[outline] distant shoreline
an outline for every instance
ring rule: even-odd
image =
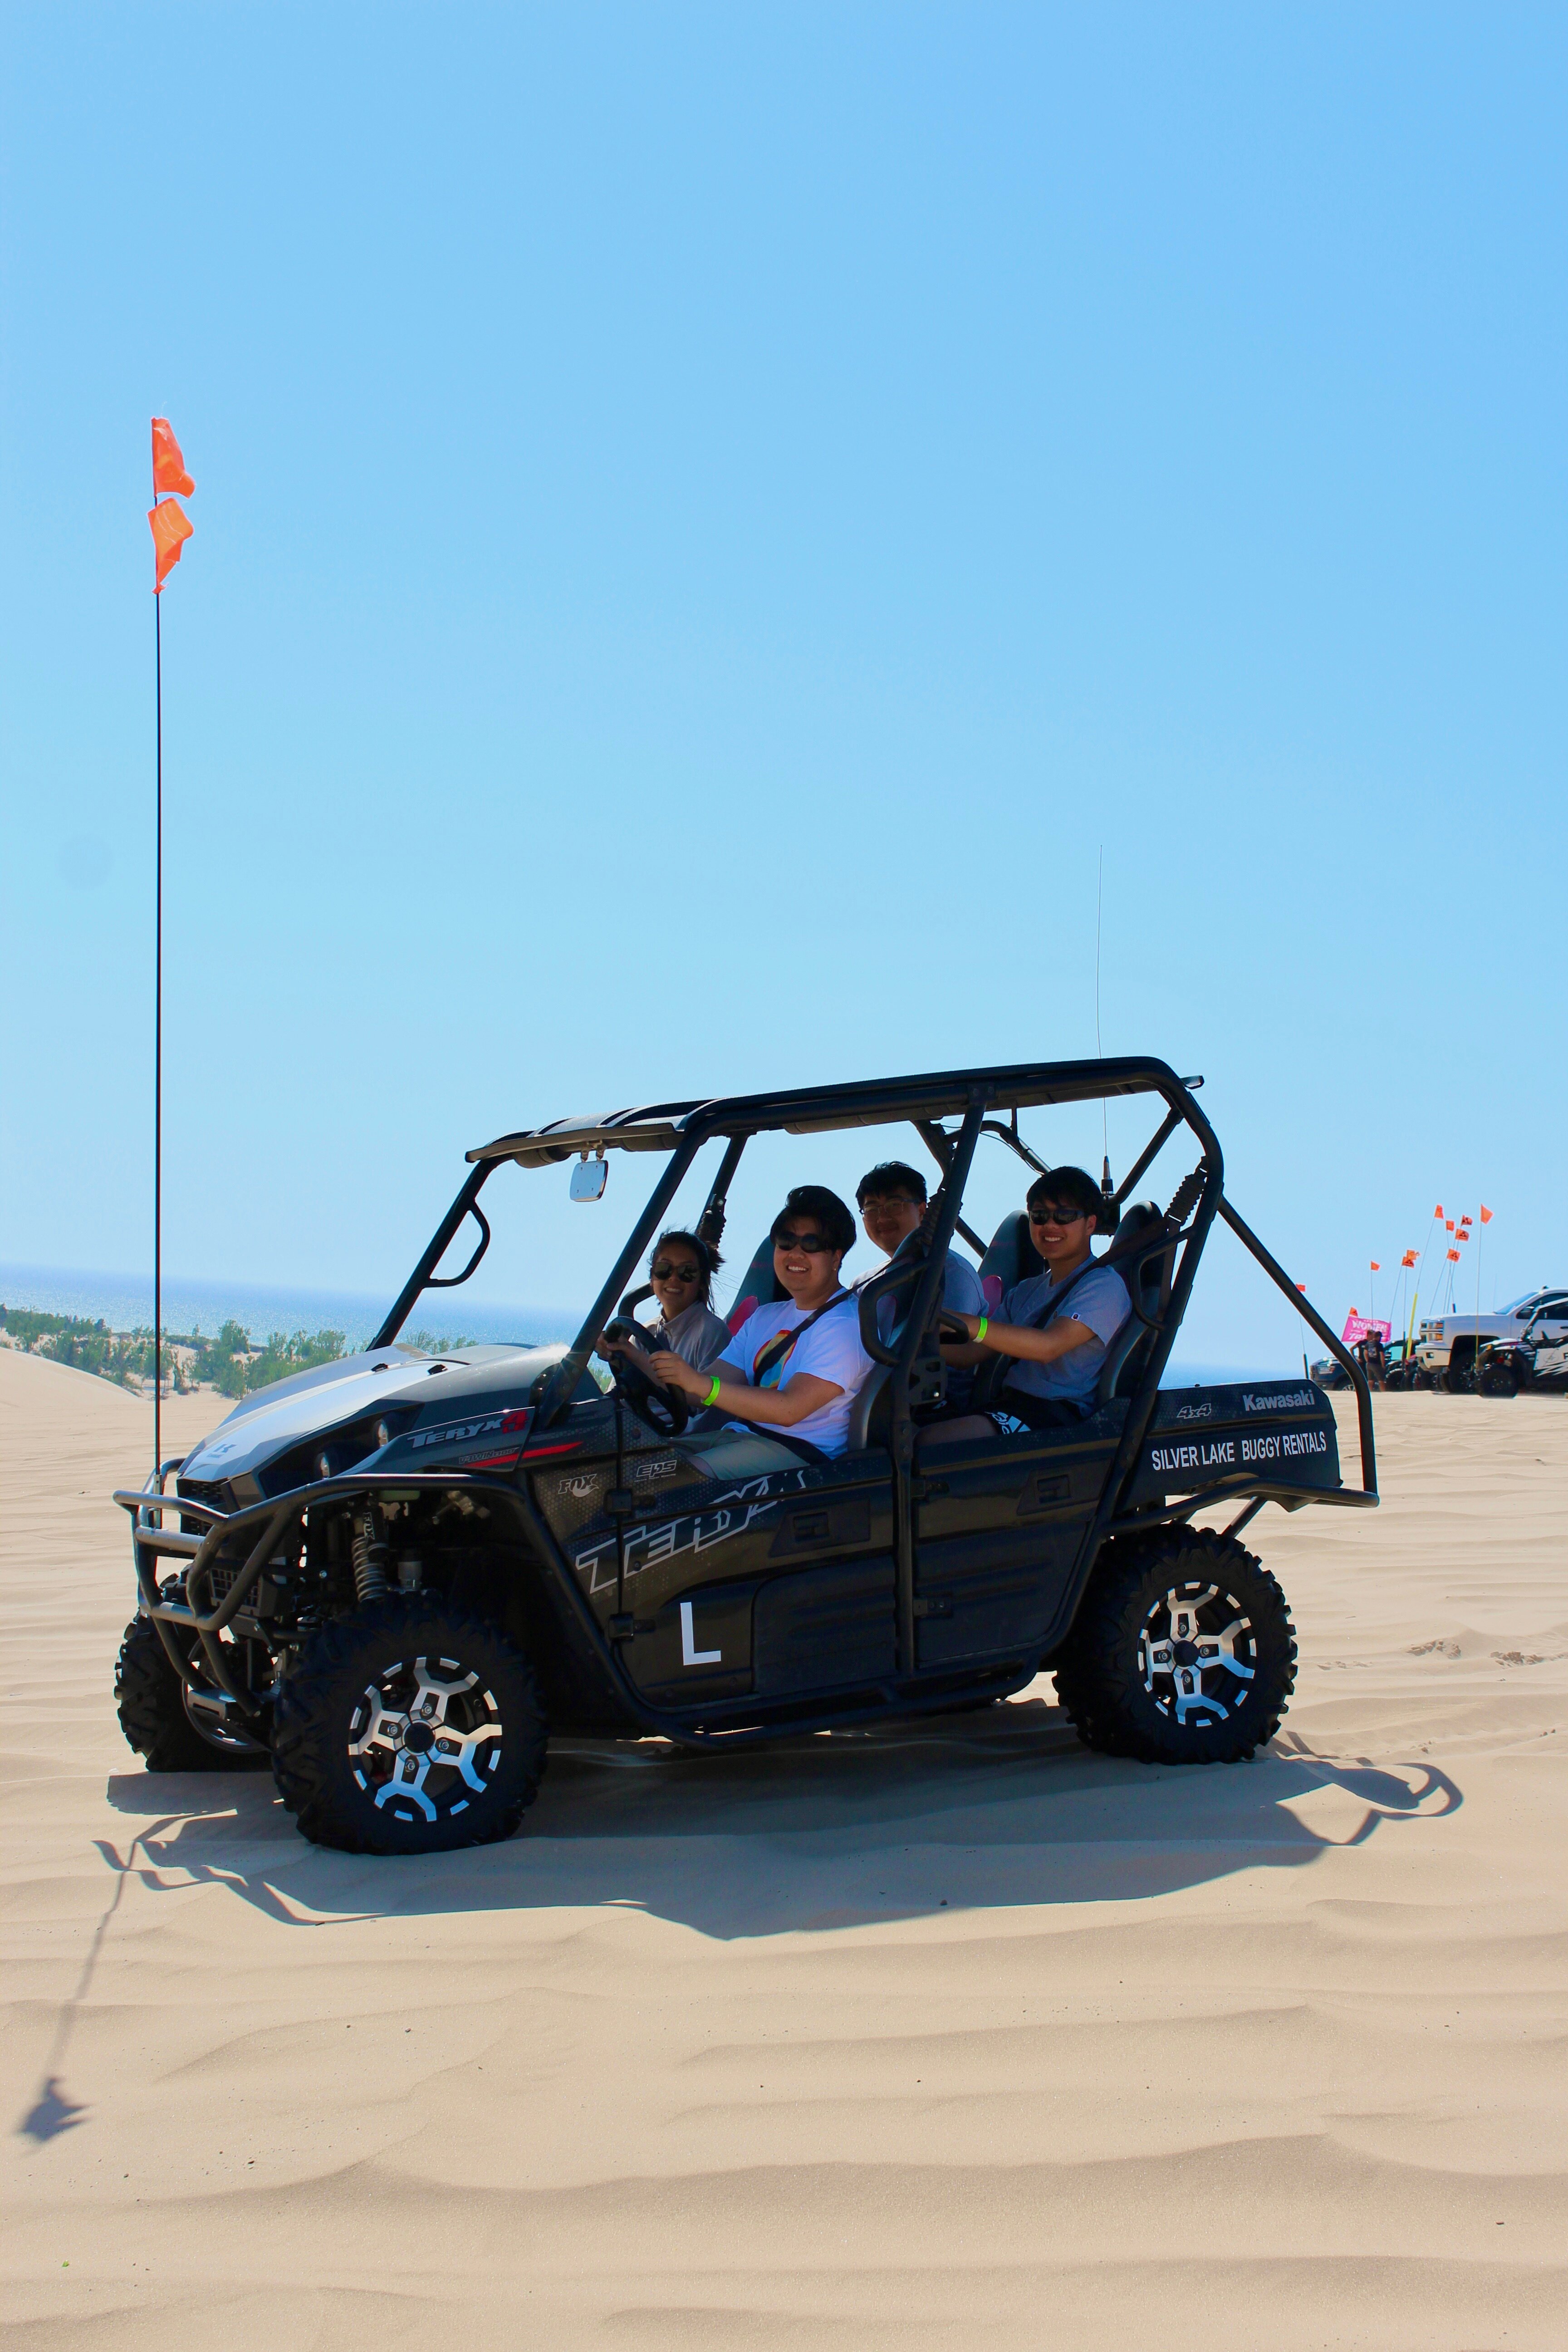
[[[163,1320],[166,1330],[214,1334],[230,1318],[243,1326],[258,1347],[273,1332],[335,1330],[344,1333],[351,1346],[367,1346],[395,1297],[278,1287],[216,1279],[166,1276],[163,1285]],[[0,1261],[0,1300],[14,1307],[102,1319],[112,1332],[127,1333],[152,1327],[152,1285],[149,1277],[74,1269],[48,1268]],[[570,1340],[580,1328],[580,1313],[559,1307],[510,1307],[463,1300],[461,1293],[424,1296],[408,1317],[408,1330],[465,1336],[476,1343]],[[1167,1369],[1166,1388],[1299,1377],[1292,1364],[1205,1364],[1176,1357]]]
[[[259,1285],[221,1278],[165,1275],[162,1285],[163,1319],[166,1330],[216,1332],[230,1318],[243,1326],[258,1344],[273,1332],[342,1330],[351,1344],[368,1345],[395,1296]],[[11,1307],[101,1320],[116,1333],[150,1328],[153,1318],[152,1276],[0,1261],[0,1299]],[[433,1293],[420,1299],[409,1318],[410,1327],[466,1335],[476,1341],[571,1339],[581,1322],[569,1309],[461,1300],[458,1294]]]

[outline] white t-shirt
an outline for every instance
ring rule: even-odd
[[[831,1456],[846,1452],[853,1398],[874,1367],[859,1339],[858,1301],[852,1295],[816,1319],[780,1363],[771,1368],[760,1384],[776,1391],[800,1372],[836,1384],[841,1392],[822,1407],[780,1433],[805,1441]],[[752,1385],[758,1385],[754,1364],[770,1340],[810,1319],[793,1301],[757,1307],[733,1336],[721,1354],[704,1369],[721,1373],[726,1367]]]

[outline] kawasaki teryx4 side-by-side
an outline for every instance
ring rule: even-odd
[[[1187,1082],[1158,1060],[1122,1059],[984,1069],[638,1108],[509,1134],[468,1155],[470,1172],[370,1348],[247,1397],[194,1454],[116,1498],[131,1514],[140,1608],[121,1653],[117,1688],[124,1733],[154,1770],[269,1764],[303,1833],[350,1851],[415,1853],[510,1835],[536,1791],[552,1729],[661,1737],[708,1751],[820,1727],[983,1705],[1051,1670],[1060,1702],[1090,1748],[1168,1763],[1238,1760],[1273,1735],[1294,1684],[1295,1639],[1280,1587],[1239,1538],[1264,1504],[1375,1505],[1372,1416],[1365,1375],[1228,1202],[1219,1145]],[[616,1384],[605,1394],[587,1370],[606,1328],[648,1294],[634,1287],[647,1252],[700,1149],[724,1144],[699,1230],[716,1242],[741,1154],[760,1132],[802,1136],[908,1121],[941,1174],[916,1240],[858,1291],[862,1344],[876,1368],[857,1394],[844,1454],[726,1480],[686,1434],[686,1403],[609,1344]],[[1039,1265],[1020,1211],[986,1244],[961,1214],[976,1150],[1016,1152],[1028,1177],[1046,1165],[1018,1135],[1019,1110],[1147,1094],[1163,1103],[1163,1118],[1100,1222],[1134,1309],[1108,1349],[1092,1412],[1076,1425],[1005,1433],[986,1416],[1008,1362],[984,1365],[959,1419],[945,1407],[942,1276],[955,1231],[978,1253],[988,1301]],[[469,1277],[489,1241],[480,1190],[503,1161],[535,1170],[577,1159],[573,1189],[601,1190],[605,1153],[661,1158],[652,1192],[572,1346],[466,1348],[437,1360],[395,1343],[423,1290]],[[1342,1484],[1332,1406],[1308,1380],[1165,1390],[1160,1384],[1215,1218],[1225,1221],[1345,1370],[1357,1394],[1362,1486]],[[1184,1129],[1197,1154],[1166,1208],[1127,1197]],[[735,1316],[779,1297],[765,1243],[742,1285]],[[468,1219],[479,1235],[468,1266],[444,1278],[441,1260]]]

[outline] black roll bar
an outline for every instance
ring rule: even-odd
[[[681,1137],[570,1349],[547,1376],[537,1402],[536,1427],[549,1427],[569,1403],[606,1322],[613,1319],[626,1277],[639,1261],[664,1213],[710,1131],[696,1126]]]
[[[426,1287],[455,1286],[468,1280],[490,1244],[490,1226],[476,1205],[479,1192],[498,1162],[480,1160],[474,1165],[405,1285],[368,1346],[367,1353],[393,1344],[418,1297]],[[479,1225],[482,1236],[470,1261],[459,1276],[433,1279],[435,1270],[458,1228],[471,1211]]]
[[[1371,1392],[1364,1370],[1313,1307],[1226,1199],[1220,1199],[1219,1214],[1316,1334],[1321,1339],[1333,1357],[1349,1374],[1356,1394],[1363,1491],[1374,1499],[1378,1496]]]
[[[976,1088],[957,1137],[947,1138],[950,1155],[943,1180],[939,1211],[890,1376],[894,1524],[893,1536],[897,1623],[896,1663],[899,1675],[909,1677],[916,1672],[914,1532],[912,1485],[916,1431],[907,1377],[938,1305],[946,1271],[946,1259],[984,1119],[985,1102],[983,1091]],[[884,1288],[892,1288],[889,1267],[862,1292],[862,1339],[866,1338],[868,1297],[879,1301]],[[887,1361],[884,1350],[868,1347],[868,1351]],[[874,1304],[868,1319],[876,1338]]]

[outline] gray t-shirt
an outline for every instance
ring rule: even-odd
[[[681,1312],[671,1324],[661,1319],[649,1334],[649,1346],[675,1352],[695,1370],[704,1370],[727,1347],[730,1336],[726,1322],[700,1301]]]
[[[952,1249],[946,1254],[942,1303],[949,1311],[979,1316],[986,1311],[977,1272],[970,1262]],[[878,1304],[878,1334],[885,1343],[890,1337],[900,1312],[907,1311],[910,1297],[906,1292],[902,1297],[886,1296]],[[857,1290],[889,1268],[882,1267],[859,1278],[855,1285]],[[888,1262],[889,1266],[902,1256],[910,1244],[907,1240]]]
[[[1109,1343],[1131,1312],[1130,1296],[1119,1275],[1112,1268],[1098,1265],[1071,1281],[1071,1291],[1062,1308],[1062,1318],[1083,1323],[1095,1337],[1048,1364],[1014,1359],[1006,1374],[1007,1385],[1038,1397],[1091,1403]],[[1039,1327],[1046,1320],[1055,1284],[1047,1272],[1022,1281],[1005,1293],[994,1312],[994,1321]]]

